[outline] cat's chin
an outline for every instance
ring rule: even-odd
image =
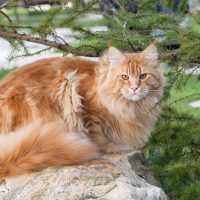
[[[133,95],[135,96],[132,96],[131,100],[134,101],[139,101],[144,98],[142,97],[137,95]]]
[[[124,96],[124,97],[129,100],[132,101],[137,102],[135,101],[139,101],[145,97],[143,96],[137,95],[133,95],[128,97]]]

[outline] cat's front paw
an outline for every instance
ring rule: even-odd
[[[101,146],[101,151],[106,154],[114,154],[119,153],[119,150],[117,146],[113,143],[108,143]]]

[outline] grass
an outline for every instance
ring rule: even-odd
[[[198,12],[190,16],[189,17],[188,19],[191,26],[191,29],[196,32],[199,33],[200,33],[200,12]]]
[[[14,69],[0,69],[0,79],[1,79],[11,71]]]
[[[171,95],[168,101],[166,102],[169,104],[179,113],[185,113],[190,114],[199,119],[200,119],[200,108],[193,108],[188,104],[192,102],[192,101],[199,100],[200,100],[200,81],[198,76],[196,75],[194,75],[190,77],[188,81],[186,81],[185,85],[182,85],[181,88],[177,90],[175,86],[171,88]]]

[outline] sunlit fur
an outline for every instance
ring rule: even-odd
[[[71,58],[59,57],[40,60],[22,67],[8,74],[0,84],[0,178],[7,176],[21,174],[25,172],[37,171],[50,166],[78,164],[96,157],[99,151],[104,152],[116,152],[118,144],[123,144],[130,145],[136,148],[141,148],[145,145],[152,130],[155,121],[160,112],[159,106],[157,104],[161,98],[163,81],[157,65],[157,51],[155,45],[153,44],[140,53],[124,53],[113,47],[104,52],[99,61],[93,61],[77,57],[69,57]],[[143,73],[147,73],[146,79],[140,80],[138,76]],[[123,80],[121,75],[128,75],[129,80]],[[138,88],[134,93],[132,88]]]

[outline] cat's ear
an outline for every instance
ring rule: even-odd
[[[124,61],[126,57],[125,56],[121,51],[114,47],[110,46],[108,50],[108,58],[111,66],[113,66],[113,67],[121,63],[123,62],[121,61]]]
[[[158,54],[156,44],[158,43],[156,42],[155,42],[151,44],[142,52],[142,58],[148,62],[157,62],[158,58]]]

